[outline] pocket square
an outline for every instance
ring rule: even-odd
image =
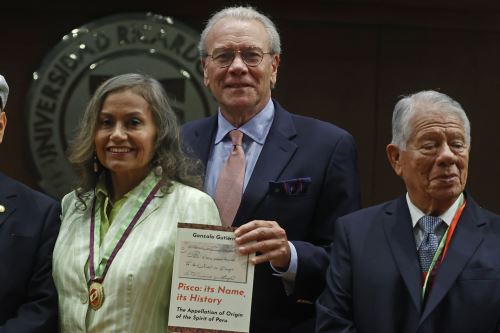
[[[275,182],[271,181],[269,183],[271,193],[276,194],[283,194],[293,196],[301,195],[306,193],[309,185],[312,181],[310,177],[302,177],[304,178],[299,178],[280,181]]]

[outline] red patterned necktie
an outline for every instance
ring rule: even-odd
[[[242,145],[243,133],[238,130],[232,130],[229,134],[233,145],[232,150],[228,157],[224,166],[221,171],[217,182],[215,196],[215,201],[219,210],[223,226],[231,226],[235,217],[240,204],[242,195],[245,169],[245,157]]]

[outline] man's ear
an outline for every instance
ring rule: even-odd
[[[400,148],[393,144],[388,144],[386,148],[386,151],[389,162],[397,175],[402,176],[401,152]]]
[[[273,59],[272,60],[271,67],[272,65],[271,82],[271,86],[273,89],[275,85],[277,80],[277,74],[280,61],[280,56],[278,55],[272,55]]]
[[[208,77],[207,68],[206,58],[202,57],[200,59],[203,70],[203,76],[204,74],[203,81],[205,86],[208,87],[209,85],[209,81]]]
[[[4,134],[5,132],[6,125],[7,123],[7,119],[6,114],[4,111],[0,111],[0,143],[2,143]]]

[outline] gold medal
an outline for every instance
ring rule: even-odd
[[[90,284],[89,291],[89,304],[91,308],[95,311],[99,309],[102,305],[104,298],[104,293],[102,284],[98,282],[94,281]]]

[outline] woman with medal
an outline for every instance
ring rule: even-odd
[[[195,188],[201,186],[201,177],[196,175],[196,165],[182,153],[179,137],[179,126],[162,87],[155,79],[139,74],[126,74],[109,79],[98,88],[87,107],[78,133],[69,150],[69,159],[79,175],[79,186],[62,199],[62,225],[54,251],[53,274],[59,297],[60,321],[61,332],[166,332],[177,222],[183,222],[220,225],[219,215],[212,198]]]

